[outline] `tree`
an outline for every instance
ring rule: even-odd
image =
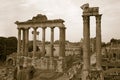
[[[17,52],[17,38],[15,37],[8,37],[6,41],[6,47],[7,45],[6,50],[7,55],[8,55],[14,52]]]
[[[113,38],[109,41],[112,42],[113,42],[113,43],[117,41],[117,40]]]
[[[0,37],[0,61],[5,61],[7,55],[14,53],[12,52],[17,52],[17,38],[15,37],[10,37],[6,38],[4,37]]]

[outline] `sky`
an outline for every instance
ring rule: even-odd
[[[100,14],[104,14],[102,16],[101,24],[102,36],[102,41],[107,42],[109,42],[111,38],[120,39],[120,9],[119,4],[120,6],[120,0],[1,0],[0,3],[0,36],[8,37],[12,36],[16,36],[17,38],[17,25],[13,22],[18,21],[26,21],[30,19],[38,14],[42,14],[47,16],[49,20],[50,19],[62,19],[65,21],[66,33],[66,40],[72,41],[73,42],[77,42],[81,40],[82,37],[83,39],[83,20],[81,14],[82,16],[82,9],[79,7],[86,3],[89,3],[90,7],[99,7],[100,13]],[[95,34],[96,30],[95,17],[91,17],[90,20],[90,35],[91,37],[95,37],[96,33]],[[59,39],[59,30],[55,28],[55,40]],[[50,31],[48,28],[46,31],[46,40],[50,40]],[[41,30],[39,30],[40,32],[40,36],[39,34],[38,38],[41,39]],[[32,35],[30,35],[30,40],[32,37]]]

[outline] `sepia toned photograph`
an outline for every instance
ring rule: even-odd
[[[1,0],[0,3],[0,80],[120,80],[120,22],[120,0]]]

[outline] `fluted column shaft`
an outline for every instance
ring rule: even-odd
[[[51,27],[51,47],[50,45],[51,49],[51,57],[54,57],[54,27]]]
[[[65,57],[65,27],[61,27],[59,28],[60,30],[60,34],[59,39],[60,37],[59,44],[59,56],[61,57]]]
[[[42,30],[42,51],[44,57],[46,53],[45,48],[45,31],[46,27],[43,27]]]
[[[88,75],[89,75],[90,65],[90,23],[89,16],[84,16],[83,14],[82,18],[83,16],[83,41],[84,39],[83,44],[83,73],[82,80],[88,80],[90,79],[87,79]]]
[[[34,38],[33,41],[33,58],[34,58],[36,53],[36,49],[37,43],[36,42],[37,32],[37,28],[34,28],[33,35],[34,35],[33,38]]]
[[[101,15],[97,15],[96,18],[96,66],[98,70],[101,70]]]

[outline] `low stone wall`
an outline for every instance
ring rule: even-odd
[[[55,60],[50,58],[41,58],[36,60],[35,61],[35,68],[43,70],[55,70],[56,66],[57,65]]]
[[[41,57],[40,59],[36,58],[35,59],[28,57],[21,57],[21,59],[19,65],[23,65],[23,67],[27,66],[26,67],[30,65],[33,65],[36,69],[45,70],[51,70],[57,72],[63,72],[64,68],[63,70],[64,65],[63,67],[64,63],[65,65],[64,61],[65,62],[63,58],[59,59],[61,58],[57,58],[45,57]]]

